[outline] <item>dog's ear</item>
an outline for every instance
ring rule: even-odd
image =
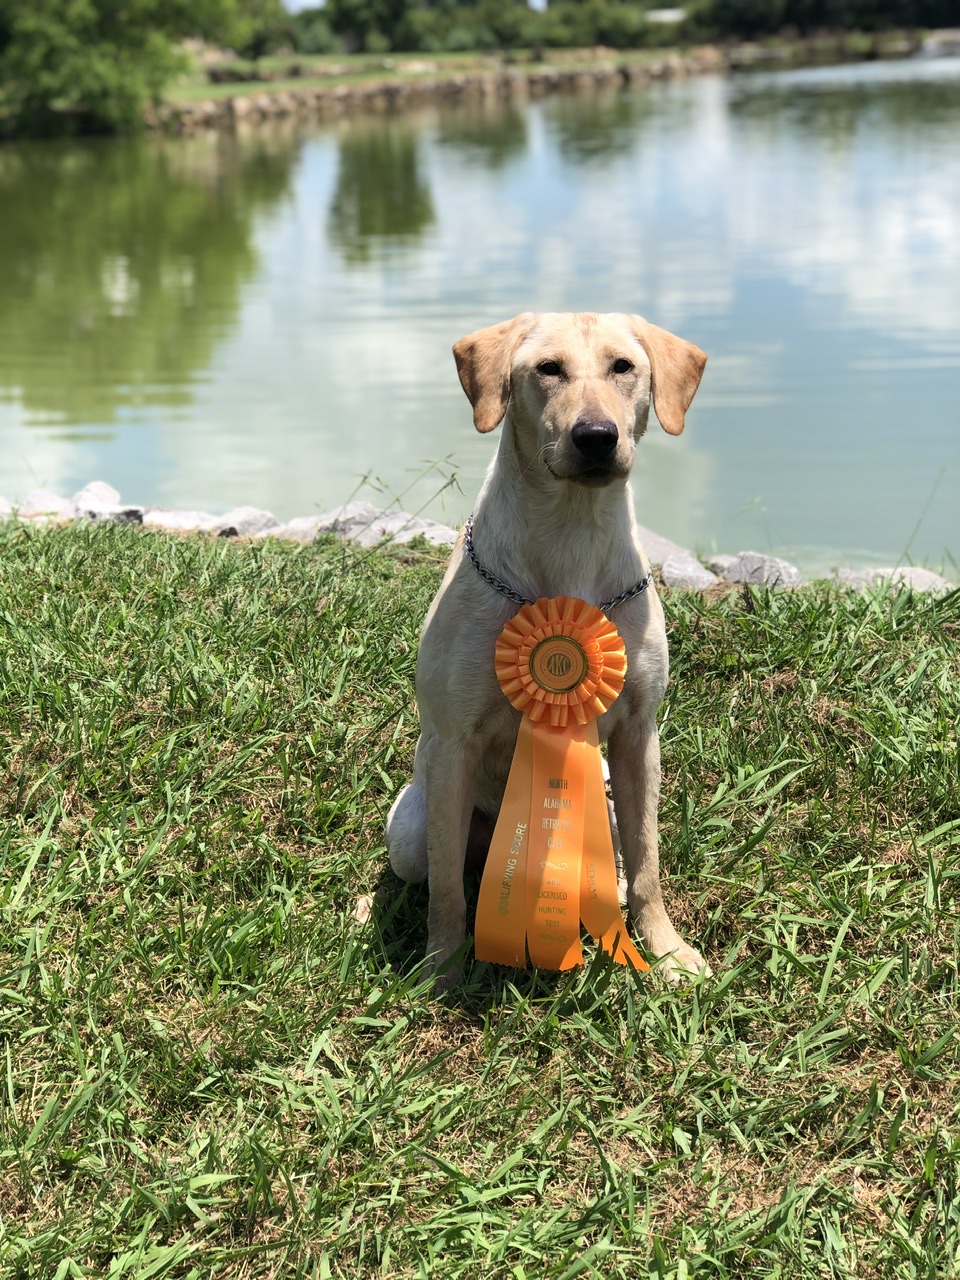
[[[485,433],[497,427],[505,415],[510,396],[512,359],[519,345],[533,327],[534,313],[524,313],[511,320],[478,331],[461,339],[454,344],[453,351],[461,384],[474,409],[474,422],[478,431]]]
[[[646,351],[651,367],[651,392],[656,415],[664,430],[670,434],[678,435],[683,431],[685,423],[684,416],[698,388],[707,359],[705,353],[694,345],[650,323],[638,316],[631,316],[631,321],[634,334]]]

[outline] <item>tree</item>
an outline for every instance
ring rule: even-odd
[[[254,61],[275,49],[285,41],[292,39],[291,20],[280,0],[245,0],[234,19],[234,31],[230,43],[242,56]]]
[[[332,30],[344,39],[348,49],[375,52],[386,52],[394,47],[398,30],[413,6],[410,0],[328,0],[325,8]]]
[[[293,45],[297,53],[312,55],[332,53],[337,46],[325,7],[316,7],[301,10],[290,16],[290,34]]]
[[[164,86],[186,63],[174,42],[188,36],[202,36],[229,44],[242,27],[252,6],[262,9],[264,0],[126,0],[121,6],[115,0],[0,0],[0,105],[9,132],[45,134],[79,130],[106,131],[134,128],[140,123],[145,103],[158,99]]]

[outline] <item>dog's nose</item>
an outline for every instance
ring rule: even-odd
[[[579,420],[572,429],[572,440],[578,451],[588,460],[599,461],[606,459],[615,450],[618,440],[618,429],[615,423],[609,420]]]

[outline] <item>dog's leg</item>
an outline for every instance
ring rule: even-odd
[[[625,873],[623,855],[615,809],[612,798],[610,780],[610,772],[607,758],[603,757],[601,762],[612,843],[614,853],[619,903],[624,907],[627,903],[627,885]]]
[[[424,751],[425,774],[430,779],[426,799],[429,888],[427,964],[437,974],[436,989],[443,990],[453,985],[459,976],[459,966],[448,963],[465,939],[465,916],[464,869],[467,841],[474,796],[474,763],[462,745],[450,746],[435,740]]]
[[[394,873],[404,882],[421,885],[428,877],[426,794],[422,786],[413,782],[403,787],[389,811],[386,826],[386,836],[389,860]],[[467,871],[482,874],[497,819],[474,808],[470,823],[465,864]],[[622,861],[612,805],[608,802],[619,876],[622,880]]]
[[[653,717],[621,724],[610,738],[609,755],[612,788],[627,877],[628,901],[636,926],[645,945],[657,957],[668,957],[661,968],[672,979],[709,970],[699,952],[683,942],[667,915],[660,887],[657,816],[660,781],[659,733]]]

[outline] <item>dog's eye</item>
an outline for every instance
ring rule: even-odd
[[[540,363],[537,367],[537,372],[546,377],[558,377],[562,375],[562,366],[556,361],[549,360]]]
[[[618,358],[613,364],[612,369],[615,374],[623,374],[631,372],[635,368],[631,361],[625,358]]]

